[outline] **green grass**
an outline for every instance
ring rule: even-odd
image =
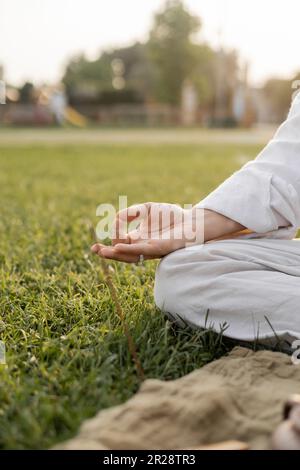
[[[9,147],[0,149],[1,218],[0,223],[0,279],[1,287],[0,310],[0,339],[5,342],[7,350],[7,367],[0,366],[0,448],[46,448],[73,435],[82,421],[103,408],[118,404],[131,396],[138,389],[138,381],[128,353],[125,337],[103,280],[98,260],[89,254],[90,238],[88,227],[89,220],[96,224],[95,212],[97,205],[103,202],[116,203],[119,194],[128,194],[129,203],[149,200],[182,203],[195,203],[240,165],[240,156],[253,157],[257,152],[257,147],[214,146],[114,146],[95,146]],[[175,330],[155,308],[152,290],[156,262],[151,262],[144,268],[126,265],[114,264],[116,285],[147,377],[166,379],[175,379],[210,361],[224,352],[222,340],[207,333]]]

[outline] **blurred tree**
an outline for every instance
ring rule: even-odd
[[[282,122],[286,117],[291,103],[292,93],[292,84],[291,80],[287,80],[276,78],[271,78],[264,84],[263,89],[263,93],[270,107],[271,113],[270,120],[277,122]]]
[[[112,79],[112,70],[110,62],[107,58],[102,56],[98,59],[94,61],[88,61],[83,54],[72,59],[67,66],[63,78],[63,82],[66,86],[66,90],[71,102],[79,95],[83,97],[86,101],[93,100],[98,96],[99,92],[103,89],[111,87]]]
[[[117,49],[109,53],[104,54],[110,62],[114,68],[115,63],[119,64],[123,69],[120,74],[123,79],[123,88],[129,90],[135,90],[143,102],[146,99],[151,99],[153,93],[154,85],[156,78],[157,72],[153,63],[152,63],[148,53],[147,47],[144,44],[136,43],[129,47]],[[115,76],[118,76],[117,70],[115,70]],[[114,80],[112,84],[114,87]]]
[[[18,90],[19,92],[19,102],[24,103],[32,103],[34,100],[34,90],[35,92],[34,85],[30,82],[25,82],[23,86]]]
[[[194,57],[194,63],[195,65],[189,77],[197,88],[200,105],[201,104],[206,106],[211,104],[214,98],[215,88],[215,58],[216,54],[211,47],[205,44],[201,45],[193,44],[192,50]]]
[[[198,95],[198,101],[204,114],[210,114],[218,101],[218,84],[222,84],[222,98],[226,103],[226,109],[230,108],[230,101],[237,73],[237,59],[234,53],[222,51],[222,56],[220,61],[220,51],[213,50],[208,44],[196,42],[195,37],[201,26],[201,20],[187,11],[181,0],[168,0],[162,11],[155,15],[153,26],[150,32],[148,41],[144,44],[137,42],[131,46],[103,52],[97,60],[89,61],[83,56],[78,56],[71,60],[66,69],[63,80],[71,103],[75,104],[80,102],[104,104],[150,102],[163,102],[178,106],[181,102],[183,85],[186,80],[194,86]]]
[[[85,101],[102,102],[106,104],[118,102],[140,102],[151,97],[155,78],[155,67],[151,64],[146,47],[140,43],[136,43],[129,47],[103,52],[97,61],[89,61],[83,56],[75,58],[69,63],[64,74],[63,81],[66,86],[67,92],[72,101],[77,95],[81,95]]]
[[[199,48],[193,44],[192,39],[193,35],[199,31],[201,24],[200,19],[190,14],[185,8],[181,0],[168,0],[163,10],[155,15],[154,24],[150,33],[148,45],[150,56],[158,71],[158,79],[156,91],[159,99],[172,104],[179,104],[181,99],[182,86],[185,79],[190,78],[194,74],[198,64]]]
[[[231,126],[235,124],[233,118],[233,98],[239,81],[238,76],[239,69],[238,62],[238,57],[236,51],[227,51],[222,48],[220,48],[214,55],[213,75],[211,79],[214,92],[213,91],[212,107],[213,111],[212,116],[212,125],[219,126]]]

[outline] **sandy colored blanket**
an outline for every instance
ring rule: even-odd
[[[99,412],[95,418],[85,421],[76,437],[55,447],[60,449],[180,449],[198,447],[199,445],[234,439],[246,442],[254,449],[264,449],[269,447],[271,435],[274,429],[281,421],[283,404],[290,394],[300,392],[300,366],[295,366],[288,355],[267,351],[253,352],[244,348],[235,348],[229,355],[205,366],[177,380],[166,382],[155,380],[148,380],[144,382],[138,393],[125,403],[119,406]]]

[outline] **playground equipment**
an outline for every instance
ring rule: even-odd
[[[66,121],[75,126],[83,128],[87,125],[87,119],[81,114],[73,108],[69,106],[68,105],[65,109],[64,115],[65,121]]]
[[[46,93],[46,101],[48,105],[50,110],[53,114],[56,122],[60,125],[62,125],[66,122],[78,127],[85,127],[87,124],[87,119],[81,114],[72,107],[68,105],[67,98],[64,87],[61,83],[53,89]]]

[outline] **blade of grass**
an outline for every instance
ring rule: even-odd
[[[110,294],[116,309],[116,312],[122,324],[125,336],[126,336],[129,351],[136,369],[138,377],[141,381],[145,381],[145,374],[137,353],[137,349],[134,342],[132,335],[130,333],[129,329],[121,303],[118,296],[118,292],[113,280],[110,272],[108,263],[104,259],[99,257],[101,266],[106,284],[110,292]],[[90,228],[94,243],[97,243],[97,238],[94,230],[92,226]]]

